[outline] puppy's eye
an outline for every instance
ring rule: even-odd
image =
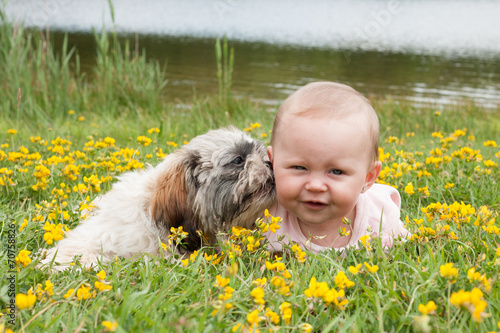
[[[237,157],[231,161],[232,164],[239,165],[243,163],[244,161],[244,159],[240,156]]]

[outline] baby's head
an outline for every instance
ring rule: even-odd
[[[369,142],[369,163],[371,164],[378,160],[379,121],[376,113],[367,99],[352,88],[346,85],[332,82],[316,82],[305,85],[289,96],[282,104],[278,110],[274,121],[271,138],[271,147],[280,140],[280,133],[286,129],[286,125],[294,121],[299,121],[304,118],[338,121],[342,121],[346,119],[355,120],[345,124],[355,124],[353,131],[367,134]]]
[[[343,224],[342,218],[354,219],[356,215],[355,207],[361,193],[366,192],[375,182],[381,169],[381,164],[378,160],[378,141],[379,125],[377,115],[367,100],[353,89],[342,84],[327,82],[310,83],[287,98],[279,109],[275,119],[270,145],[267,149],[269,158],[273,165],[278,203],[289,213],[297,219],[304,235],[309,234],[319,236],[330,235],[323,241],[336,246],[345,246],[344,241],[336,241],[338,234],[334,232]]]

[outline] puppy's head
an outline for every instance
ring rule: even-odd
[[[271,166],[263,144],[234,128],[214,130],[192,139],[190,143],[167,157],[160,167],[161,171],[152,197],[151,214],[161,235],[168,235],[170,228],[182,226],[189,234],[184,247],[191,252],[203,245],[197,231],[201,231],[206,241],[213,244],[216,239],[216,233],[220,230],[227,230],[236,225],[250,228],[258,217],[262,215],[265,208],[269,208],[275,202],[275,189]]]

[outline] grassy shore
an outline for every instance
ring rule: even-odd
[[[0,331],[31,332],[241,332],[289,331],[306,332],[483,332],[500,331],[500,226],[497,218],[500,205],[498,190],[500,152],[497,141],[500,130],[499,113],[469,104],[445,107],[419,107],[389,100],[372,100],[381,120],[381,159],[385,165],[378,181],[397,187],[402,197],[402,218],[415,236],[385,252],[375,236],[342,255],[333,251],[314,255],[289,247],[279,259],[265,252],[266,240],[261,237],[261,230],[244,231],[234,230],[227,243],[220,244],[223,252],[216,255],[212,249],[203,249],[185,262],[170,258],[122,260],[91,270],[52,273],[35,268],[41,250],[52,247],[67,229],[73,229],[80,221],[79,210],[94,197],[108,190],[118,174],[159,162],[162,157],[180,147],[196,135],[232,123],[267,143],[274,115],[264,107],[230,95],[227,79],[221,83],[221,93],[175,104],[164,97],[168,87],[168,77],[159,64],[148,62],[144,54],[135,54],[125,45],[118,45],[114,36],[97,32],[98,58],[94,73],[80,73],[75,51],[65,49],[54,53],[45,34],[3,24],[0,28],[0,216],[3,255],[0,261],[0,269],[3,273],[0,291]],[[222,51],[220,61],[227,64],[229,52]]]

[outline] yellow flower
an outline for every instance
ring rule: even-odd
[[[350,235],[351,231],[346,229],[345,227],[340,227],[338,230],[340,236],[342,237],[346,237]]]
[[[479,322],[488,315],[483,311],[486,309],[487,305],[483,298],[483,294],[481,290],[477,288],[473,288],[473,290],[469,292],[462,290],[462,289],[457,292],[452,293],[450,297],[450,303],[454,306],[458,308],[462,307],[466,309],[471,313],[473,318],[477,322]]]
[[[281,277],[277,276],[273,276],[271,279],[271,284],[276,287],[281,287],[285,285],[285,281]]]
[[[189,233],[184,231],[183,230],[183,226],[179,226],[178,228],[172,227],[171,227],[170,231],[170,235],[168,236],[169,242],[170,245],[174,241],[176,245],[180,244],[184,239],[188,237]]]
[[[265,265],[267,269],[273,271],[271,270],[283,271],[287,268],[286,267],[284,263],[279,262],[271,263],[268,260],[267,262],[266,260]]]
[[[234,226],[236,227],[232,227],[231,231],[233,235],[237,237],[241,237],[247,235],[251,231],[243,227],[239,226]]]
[[[197,256],[199,251],[197,250],[190,254],[189,258],[181,260],[182,266],[185,267],[191,262],[194,262]]]
[[[232,294],[234,291],[234,289],[228,286],[224,288],[224,294],[219,295],[219,300],[225,301],[230,299],[232,298]]]
[[[52,224],[47,221],[42,229],[46,231],[44,235],[44,240],[50,245],[55,241],[61,240],[63,237],[64,232],[63,228],[63,224]]]
[[[384,153],[384,152],[383,148],[379,147],[378,149],[379,153],[379,161],[383,162],[387,160],[387,159],[391,157],[391,154],[389,153]]]
[[[486,147],[497,147],[497,143],[496,142],[492,140],[490,140],[483,142],[483,145]]]
[[[22,232],[27,225],[28,224],[28,220],[27,219],[23,219],[23,223],[20,225],[19,232]]]
[[[138,143],[142,144],[144,146],[148,146],[152,141],[151,139],[145,136],[141,136],[137,137],[137,139]]]
[[[446,183],[445,185],[445,189],[449,189],[454,187],[456,185],[453,183]]]
[[[91,286],[91,285],[87,283],[85,283],[81,285],[77,291],[76,294],[78,300],[84,300],[88,299],[94,295],[91,292],[90,294]]]
[[[471,283],[475,281],[478,281],[481,285],[482,288],[487,292],[491,290],[491,279],[487,279],[486,275],[485,274],[481,275],[478,271],[477,273],[474,267],[470,269],[469,269],[467,273],[468,278]]]
[[[30,262],[31,264],[31,259],[29,258],[29,254],[32,252],[25,250],[21,250],[18,255],[15,259],[17,264],[21,263],[23,267],[25,267],[29,265]]]
[[[72,296],[75,290],[76,289],[69,289],[63,297],[66,299]]]
[[[80,116],[76,119],[80,122],[82,122],[86,119],[85,118],[84,116]]]
[[[261,320],[258,309],[255,309],[255,310],[249,313],[246,318],[248,323],[253,326],[258,324]]]
[[[44,291],[47,292],[48,295],[51,296],[53,295],[53,284],[49,281],[51,280],[46,280],[45,285]]]
[[[301,323],[303,324],[299,325],[300,332],[309,333],[312,331],[313,326],[308,323]]]
[[[302,263],[306,261],[306,254],[297,243],[292,246],[292,250],[295,254],[295,258],[301,263]]]
[[[404,191],[409,195],[411,195],[415,193],[414,188],[412,182],[409,182],[405,187]]]
[[[98,291],[104,291],[113,289],[111,288],[113,287],[105,282],[100,281],[96,281],[95,284],[96,289],[100,290]]]
[[[422,314],[427,315],[433,313],[437,308],[437,307],[434,301],[429,301],[426,305],[420,304],[419,303],[418,309]]]
[[[373,265],[373,266],[369,264],[366,262],[364,262],[364,264],[367,268],[368,272],[373,273],[377,272],[379,269],[378,265]]]
[[[420,188],[418,189],[419,193],[423,193],[425,196],[429,196],[430,194],[430,193],[427,186],[426,187]]]
[[[46,166],[42,165],[37,165],[35,168],[34,177],[39,180],[43,180],[50,176],[50,171]]]
[[[284,320],[286,324],[289,324],[291,320],[292,314],[291,304],[288,302],[283,302],[280,306],[280,311],[281,315]]]
[[[110,332],[114,332],[116,330],[117,326],[118,325],[116,321],[112,322],[108,321],[103,321],[102,324],[105,327],[106,331]]]
[[[104,270],[101,270],[100,272],[96,274],[97,278],[100,280],[105,280],[106,276],[106,274]]]
[[[395,144],[399,143],[399,139],[397,137],[393,136],[389,136],[386,140],[385,138],[385,142],[388,143],[397,143]]]
[[[265,304],[265,300],[263,298],[265,294],[265,293],[263,289],[264,288],[258,287],[254,289],[253,289],[250,294],[256,304]]]
[[[458,129],[457,131],[456,129],[452,135],[454,137],[456,137],[465,136],[467,129],[461,130]]]
[[[269,224],[269,228],[272,233],[276,233],[276,230],[280,229],[282,227],[278,224],[281,222],[281,218],[277,219],[272,219],[271,223]]]
[[[352,281],[350,281],[342,270],[339,270],[338,274],[334,277],[334,281],[337,287],[341,289],[350,288],[354,286],[356,284]]]
[[[220,257],[218,254],[209,255],[206,253],[204,253],[204,259],[208,262],[209,262],[213,265],[217,265],[222,259],[223,258],[222,253]]]
[[[103,141],[103,142],[106,146],[107,147],[114,147],[115,141],[115,139],[110,137],[105,137]]]
[[[498,165],[497,163],[491,160],[487,160],[483,162],[485,166],[485,167],[490,168],[497,167]]]
[[[216,278],[216,284],[215,282],[214,287],[223,288],[227,285],[229,284],[230,280],[229,278],[225,278],[219,275],[217,275]]]
[[[13,129],[10,129],[6,132],[9,132],[7,133],[13,135],[17,134],[17,130]]]
[[[248,236],[247,238],[246,236],[246,241],[247,251],[251,252],[256,250],[261,244],[260,243],[260,239],[257,239],[252,236]]]
[[[253,281],[252,280],[252,285],[257,286],[255,287],[261,286],[265,286],[267,282],[267,278],[263,277],[265,278],[258,278]]]
[[[445,278],[452,280],[457,277],[458,277],[458,268],[454,268],[454,263],[448,263],[444,265],[441,265],[440,268],[440,275]]]
[[[322,298],[329,290],[328,286],[326,282],[317,282],[316,278],[312,277],[310,280],[309,284],[309,288],[304,291],[304,293],[307,297],[311,297]]]
[[[177,144],[175,142],[171,141],[167,141],[167,143],[166,141],[167,145],[172,147],[175,148],[177,147]]]
[[[266,310],[265,317],[270,319],[272,323],[277,324],[278,324],[280,320],[279,315],[275,312],[271,310],[268,308],[266,308]]]
[[[329,290],[328,290],[322,299],[327,305],[332,304],[338,308],[339,309],[343,310],[348,303],[348,299],[344,299],[345,294],[344,290],[340,289],[342,290],[337,291],[333,288]]]
[[[33,293],[31,287],[27,294],[20,293],[16,295],[15,300],[16,305],[17,305],[20,310],[31,308],[33,307],[36,302],[36,297]]]
[[[359,264],[358,265],[354,267],[355,266],[350,266],[348,269],[350,273],[354,275],[358,274],[360,269],[361,269],[362,265],[361,263]]]
[[[370,235],[366,234],[365,235],[360,237],[360,239],[361,243],[365,246],[369,245]]]

